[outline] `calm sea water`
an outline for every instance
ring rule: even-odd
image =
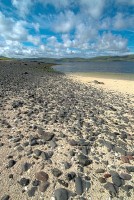
[[[55,70],[66,73],[71,73],[90,72],[94,73],[92,72],[110,73],[118,73],[133,74],[134,76],[134,62],[72,62],[68,63],[61,63],[61,64],[54,67]]]

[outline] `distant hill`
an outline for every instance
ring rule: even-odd
[[[82,58],[78,57],[72,58],[58,58],[60,59],[54,58],[29,58],[31,59],[27,58],[23,60],[26,60],[33,61],[37,62],[35,61],[40,61],[48,63],[53,63],[68,62],[88,62],[92,61],[99,62],[103,62],[118,61],[134,61],[134,55],[127,55],[123,56],[102,56],[90,58]]]
[[[89,59],[92,61],[134,61],[134,54],[132,55],[118,56],[102,56],[91,58]]]
[[[130,55],[120,56],[101,56],[89,58],[82,58],[78,57],[70,58],[30,58],[16,59],[18,60],[22,60],[38,62],[39,60],[39,62],[52,63],[69,62],[103,62],[120,61],[129,61],[134,62],[134,54]],[[0,60],[15,60],[13,59],[17,60],[14,58],[10,58],[2,56],[0,56]]]
[[[1,56],[0,56],[0,60],[10,60],[12,59],[7,57]]]

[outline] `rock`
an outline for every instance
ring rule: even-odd
[[[20,185],[23,186],[27,186],[30,182],[30,180],[25,178],[22,178],[19,182]]]
[[[37,189],[37,187],[33,187],[29,190],[28,191],[28,195],[29,197],[33,197],[34,196]]]
[[[126,151],[123,149],[117,146],[115,146],[114,150],[122,155],[126,155]]]
[[[35,187],[39,186],[40,182],[40,181],[35,179],[32,183],[33,186]]]
[[[71,172],[67,174],[67,180],[69,181],[73,180],[76,176],[75,172]]]
[[[31,147],[32,146],[38,145],[37,139],[33,139],[35,138],[31,139],[29,143]]]
[[[110,152],[113,148],[114,150],[114,144],[113,144],[110,142],[105,140],[103,143],[105,147],[106,146],[109,150]]]
[[[104,82],[100,82],[96,80],[94,80],[93,83],[98,84],[104,84]]]
[[[59,177],[62,173],[59,169],[55,168],[53,170],[52,168],[52,173],[55,177]]]
[[[4,145],[1,141],[0,143],[0,147],[2,147]]]
[[[126,192],[130,192],[128,191],[134,188],[134,187],[130,185],[126,185],[122,187]]]
[[[52,148],[58,147],[57,146],[56,141],[55,143],[52,139],[49,143]]]
[[[42,136],[40,137],[45,140],[43,141],[48,141],[53,140],[51,139],[55,136],[54,135],[53,133],[49,133],[45,132],[42,128],[38,127],[38,134]]]
[[[115,186],[120,187],[122,185],[122,181],[118,173],[114,171],[111,171],[110,173],[112,176],[112,180],[114,185],[117,185]]]
[[[85,145],[82,149],[82,153],[85,155],[88,155],[88,150],[86,146]]]
[[[81,164],[83,166],[87,166],[91,164],[92,162],[92,161],[88,159],[88,157],[82,154],[81,153],[78,157],[79,164]]]
[[[10,174],[9,177],[11,179],[13,179],[13,174]]]
[[[64,162],[64,165],[65,169],[69,169],[72,165],[70,163],[66,162]]]
[[[47,182],[40,183],[39,188],[40,192],[45,192],[49,186],[50,185],[49,182],[45,181]]]
[[[111,174],[107,173],[103,175],[105,176],[103,177],[107,178],[111,177]]]
[[[42,151],[41,156],[43,160],[47,160],[48,158],[47,154],[44,152],[43,153]]]
[[[73,140],[69,140],[69,144],[72,146],[77,146],[78,144],[78,142],[72,139]]]
[[[16,161],[14,160],[10,160],[8,164],[9,169],[10,168],[13,167],[16,163]]]
[[[18,152],[22,152],[24,149],[20,144],[17,148],[17,150]]]
[[[129,160],[127,156],[121,156],[121,159],[123,163],[130,163]]]
[[[25,102],[19,101],[15,101],[12,103],[12,107],[15,108],[22,107],[24,103]]]
[[[38,149],[37,149],[32,152],[38,157],[41,155],[42,151]]]
[[[123,180],[131,180],[132,176],[128,174],[122,173],[119,175]]]
[[[58,179],[59,184],[63,185],[64,187],[68,187],[68,183],[61,179]]]
[[[105,169],[98,169],[94,172],[99,173],[104,173],[105,171]]]
[[[134,172],[134,166],[126,166],[127,171],[130,172]]]
[[[104,188],[110,192],[110,194],[115,195],[116,195],[117,191],[115,187],[112,183],[108,182],[104,185]]]
[[[83,191],[82,180],[80,176],[79,176],[75,178],[75,186],[77,195],[82,195]]]
[[[75,152],[72,150],[68,153],[70,153],[70,156],[73,156],[71,157],[75,156]]]
[[[54,195],[56,199],[57,200],[68,200],[68,191],[67,190],[63,188],[58,188],[60,189],[55,190]]]
[[[21,167],[23,172],[28,171],[28,170],[31,166],[31,164],[30,164],[26,162],[27,163],[22,164],[22,166]]]
[[[42,171],[38,172],[35,174],[36,179],[38,179],[40,181],[46,182],[47,181],[49,177],[48,174]]]
[[[99,177],[98,179],[100,183],[106,183],[106,179],[102,177]]]
[[[5,195],[0,199],[3,200],[9,200],[10,198],[10,196],[9,195]]]
[[[120,138],[124,140],[125,139],[127,139],[127,134],[128,133],[122,132],[120,136]]]

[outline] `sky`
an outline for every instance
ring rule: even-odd
[[[51,57],[55,58],[66,57],[83,57],[87,58],[96,56],[109,55],[119,55],[134,54],[134,0],[0,0],[0,55],[2,56],[22,58],[25,57]]]

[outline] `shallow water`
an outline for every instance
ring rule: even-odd
[[[59,65],[54,66],[54,70],[55,69],[58,71],[66,73],[79,73],[83,74],[83,73],[88,75],[92,74],[93,75],[94,73],[98,75],[100,74],[102,76],[112,76],[110,77],[116,76],[117,78],[123,76],[128,78],[126,79],[132,78],[133,80],[134,76],[134,62],[71,62],[69,63],[62,63]]]

